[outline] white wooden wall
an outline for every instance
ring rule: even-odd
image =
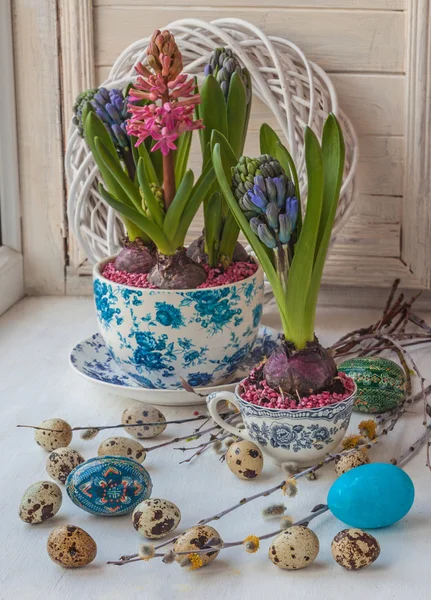
[[[266,33],[287,37],[302,48],[308,57],[315,61],[331,75],[339,95],[341,105],[353,122],[360,138],[360,163],[358,171],[358,197],[354,215],[339,236],[333,252],[333,260],[351,261],[360,267],[363,262],[384,258],[397,259],[400,255],[401,213],[404,179],[406,60],[407,2],[403,0],[308,0],[301,2],[297,0],[235,0],[234,5],[228,0],[209,0],[210,7],[190,6],[185,9],[182,0],[172,0],[157,6],[150,0],[94,0],[95,62],[96,81],[101,84],[119,52],[131,42],[148,35],[156,28],[185,16],[210,20],[222,16],[244,18],[261,27]],[[258,129],[263,120],[277,126],[270,112],[260,101],[255,101],[246,150],[250,155],[258,154]],[[350,267],[339,269],[338,265],[325,274],[334,283],[352,282]],[[368,269],[364,283],[377,285],[389,277],[378,268]],[[193,233],[199,232],[202,218],[196,220]]]
[[[352,120],[360,139],[360,160],[357,177],[358,196],[354,214],[340,234],[325,271],[325,281],[329,285],[386,287],[395,277],[401,277],[405,287],[429,288],[431,279],[431,263],[428,250],[431,240],[429,177],[430,169],[429,139],[431,135],[430,114],[430,0],[267,0],[209,0],[191,5],[179,0],[168,0],[159,4],[150,0],[14,0],[17,5],[51,5],[56,2],[59,16],[63,126],[69,122],[72,103],[76,94],[83,89],[102,82],[118,54],[132,42],[151,34],[153,30],[185,16],[209,20],[225,16],[239,17],[255,23],[267,33],[288,37],[330,74],[338,92],[341,106]],[[68,288],[71,293],[83,288],[79,276],[88,272],[73,240],[69,238]],[[274,124],[274,119],[263,104],[255,100],[246,150],[251,155],[258,153],[258,128],[263,119]],[[202,226],[198,220],[193,226],[196,234]],[[198,165],[196,158],[191,163]]]

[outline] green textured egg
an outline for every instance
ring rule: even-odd
[[[390,360],[378,357],[359,357],[347,360],[340,364],[338,368],[350,377],[354,379],[357,385],[357,392],[354,404],[354,410],[367,413],[382,413],[397,407],[403,399],[405,395],[405,375],[403,369],[398,365]]]

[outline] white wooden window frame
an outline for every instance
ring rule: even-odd
[[[0,259],[0,315],[18,301],[24,295],[23,274],[23,262],[21,242],[21,230],[17,143],[14,82],[11,4],[10,0],[3,0],[0,4],[0,66],[2,73],[2,90],[0,96],[0,161],[0,198],[1,234]]]
[[[431,289],[431,192],[431,153],[430,149],[431,133],[431,28],[430,24],[431,12],[429,0],[410,0],[407,13],[408,27],[407,77],[406,90],[406,179],[402,213],[402,222],[399,257],[368,257],[362,262],[358,256],[336,255],[330,257],[324,275],[325,286],[337,286],[337,293],[347,297],[351,295],[347,286],[366,286],[378,288],[386,287],[398,276],[404,288]],[[62,79],[64,115],[70,115],[74,98],[81,90],[94,86],[94,47],[92,9],[92,0],[60,1],[60,21],[62,44]],[[70,275],[74,283],[71,287],[75,292],[79,287],[77,274],[85,275],[85,269],[81,269],[82,255],[72,239],[69,243]]]

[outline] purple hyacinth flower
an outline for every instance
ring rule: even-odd
[[[276,203],[274,202],[269,202],[266,208],[266,215],[267,221],[270,227],[275,231],[277,231],[279,226],[278,218],[279,214],[279,209]]]
[[[115,136],[118,143],[121,147],[127,147],[129,142],[127,136],[122,127],[116,124],[111,125],[111,129]]]
[[[279,231],[278,233],[281,244],[287,244],[290,240],[292,230],[290,220],[287,214],[279,214]]]
[[[266,191],[265,181],[263,176],[259,175],[254,177],[254,184],[260,187],[263,193],[267,192]]]
[[[257,235],[258,235],[258,228],[261,223],[261,222],[258,217],[252,217],[249,222],[251,228],[253,232]]]
[[[240,208],[245,212],[251,212],[255,215],[263,211],[253,203],[251,199],[248,194],[246,194],[240,199],[239,204]],[[253,192],[249,192],[249,194],[251,193]]]
[[[260,223],[258,227],[258,234],[259,238],[267,247],[272,248],[272,249],[276,247],[276,240],[273,234],[269,228],[266,224]]]
[[[292,231],[295,229],[299,210],[299,205],[297,197],[289,197],[286,201],[286,213],[289,217],[291,224]]]
[[[280,209],[283,208],[285,202],[286,194],[287,182],[285,177],[276,177],[272,179],[274,183],[277,191],[277,204]]]
[[[248,191],[248,195],[254,205],[261,209],[263,213],[264,212],[268,203],[268,201],[265,196],[262,190],[259,185],[254,185],[252,190]]]
[[[269,177],[265,179],[266,191],[266,196],[269,202],[276,202],[277,198],[277,189],[273,180],[273,179]]]

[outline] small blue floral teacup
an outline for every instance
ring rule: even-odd
[[[320,461],[330,452],[336,448],[344,436],[349,424],[356,392],[356,385],[352,395],[342,401],[321,408],[309,409],[294,409],[290,410],[266,408],[253,404],[243,399],[240,394],[242,381],[235,387],[235,393],[223,391],[210,394],[207,398],[208,409],[214,421],[226,430],[236,436],[256,443],[262,450],[279,465],[288,462],[302,466],[310,466]],[[239,409],[244,423],[245,428],[241,429],[225,422],[218,413],[217,404],[223,400],[229,402]]]

